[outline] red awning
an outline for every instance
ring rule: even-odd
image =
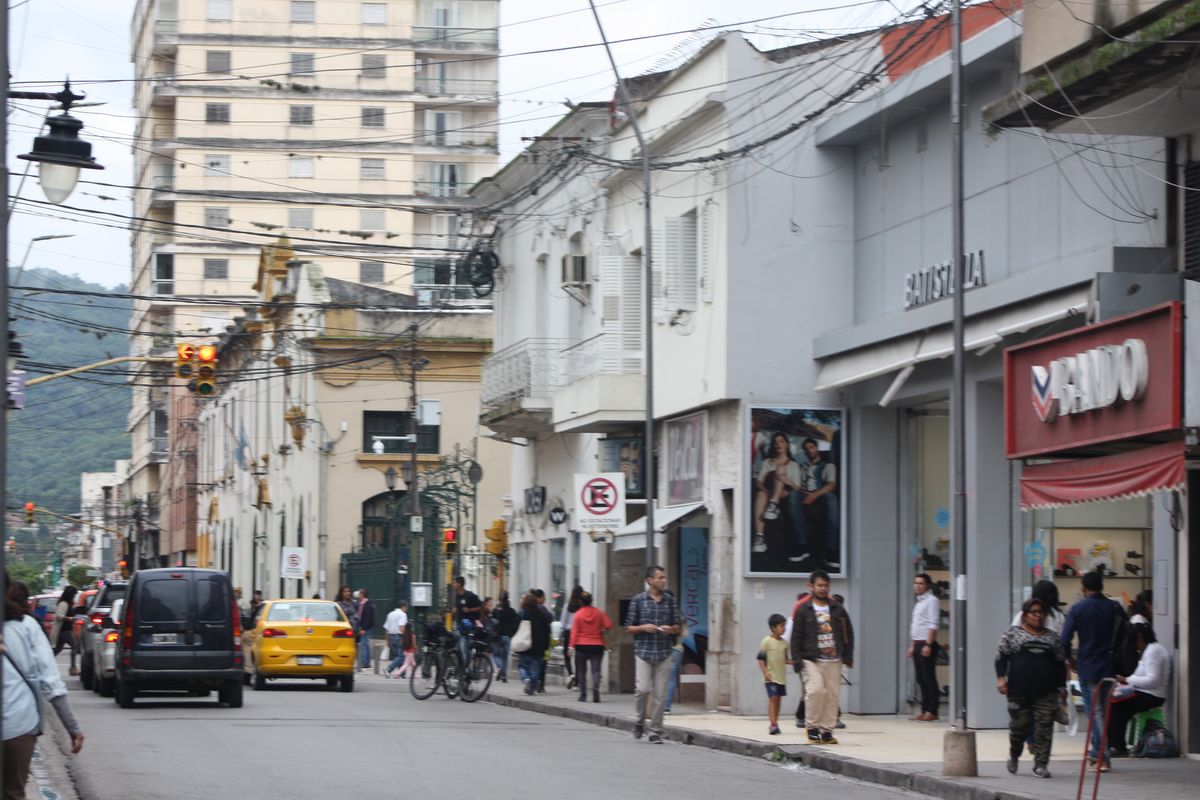
[[[1096,501],[1112,501],[1144,496],[1156,492],[1182,489],[1185,482],[1184,442],[1180,441],[1144,447],[1115,455],[1067,460],[1025,467],[1020,479],[1021,505],[1024,510],[1056,507]]]

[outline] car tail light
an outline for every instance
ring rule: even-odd
[[[332,634],[333,638],[353,638],[354,636],[353,630],[348,628],[335,630]]]
[[[122,648],[128,651],[132,650],[134,642],[134,634],[133,623],[136,618],[133,599],[130,597],[125,606],[123,614],[124,618],[124,624],[122,630]]]
[[[96,625],[100,625],[104,619],[104,615],[99,613],[94,613],[89,617],[91,624]]]
[[[273,628],[265,628],[262,632],[262,636],[265,638],[274,638],[287,637],[287,633],[285,630]]]
[[[236,598],[231,598],[231,612],[233,647],[236,651],[241,649],[241,636],[242,632],[241,625],[241,611],[238,605]]]
[[[109,631],[105,634],[104,641],[107,643],[111,643],[116,642],[118,638],[118,634],[114,631]]]

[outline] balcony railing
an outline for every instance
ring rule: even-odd
[[[642,374],[642,350],[621,350],[620,336],[616,334],[603,333],[565,348],[562,352],[562,384],[567,384],[596,375],[625,375]]]
[[[413,246],[417,248],[424,248],[446,250],[461,249],[465,238],[454,235],[418,232],[413,235]]]
[[[421,130],[417,132],[418,144],[445,146],[462,146],[493,147],[497,146],[498,136],[497,131],[485,130]]]
[[[568,341],[561,339],[531,339],[521,341],[495,353],[486,359],[483,367],[481,401],[484,413],[498,411],[512,404],[535,398],[544,399],[548,406],[550,396],[557,383],[559,354]]]
[[[166,191],[170,191],[174,189],[175,176],[171,175],[160,175],[152,177],[152,185],[153,190]]]
[[[177,36],[179,32],[178,20],[157,20],[154,25],[155,36]]]
[[[485,49],[490,50],[498,49],[498,31],[493,28],[486,29],[428,26],[413,26],[413,48],[465,50]]]
[[[492,302],[490,297],[479,297],[469,285],[465,286],[441,284],[414,284],[412,288],[418,307],[434,307],[445,304],[460,305],[470,304],[480,306],[490,307]]]
[[[414,195],[419,196],[441,198],[448,198],[466,196],[469,187],[468,183],[452,183],[444,181],[414,181]]]
[[[497,81],[491,80],[454,79],[432,76],[417,76],[414,88],[416,92],[431,95],[493,97],[497,95]]]

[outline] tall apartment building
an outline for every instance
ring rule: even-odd
[[[132,39],[137,114],[132,271],[134,354],[172,355],[176,341],[214,341],[257,296],[254,286],[262,247],[287,234],[298,260],[319,264],[328,276],[411,294],[420,306],[487,304],[457,282],[452,257],[464,240],[458,211],[467,186],[494,171],[497,160],[497,0],[141,0],[133,16]],[[192,423],[170,419],[169,365],[140,364],[133,370],[132,453],[129,475],[131,561],[139,567],[192,562],[196,532],[168,530],[172,520],[194,520],[195,515],[160,511],[161,480],[175,456],[170,434]],[[172,469],[172,483],[193,483]],[[173,502],[189,502],[190,492],[182,491]]]

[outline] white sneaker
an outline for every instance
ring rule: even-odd
[[[767,546],[763,536],[759,535],[754,537],[752,545],[752,553],[762,553],[767,551]]]
[[[792,556],[788,558],[789,561],[797,563],[804,561],[810,558],[810,553],[803,553],[796,556]]]
[[[769,502],[766,507],[762,515],[764,520],[774,520],[779,517],[780,511],[778,504],[774,502]]]

